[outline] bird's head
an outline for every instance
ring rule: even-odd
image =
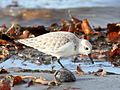
[[[91,57],[92,47],[91,43],[87,40],[83,39],[81,39],[79,45],[80,45],[79,48],[79,53],[81,54],[88,55],[92,63],[94,63]]]
[[[88,55],[89,54],[92,52],[92,47],[91,43],[87,40],[83,39],[81,39],[79,45],[79,50],[80,54]]]

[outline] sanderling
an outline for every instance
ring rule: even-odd
[[[75,34],[68,32],[60,31],[58,32],[52,32],[38,36],[33,38],[23,39],[17,40],[21,43],[26,45],[27,46],[33,47],[34,49],[38,49],[37,50],[47,54],[50,55],[57,57],[58,61],[59,64],[63,67],[64,67],[60,62],[60,58],[73,56],[76,55],[80,54],[84,54],[89,56],[91,61],[93,62],[91,63],[94,63],[91,57],[90,56],[91,50],[92,52],[92,47],[91,43],[87,40],[83,39],[80,39],[74,35]]]

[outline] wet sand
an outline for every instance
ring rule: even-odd
[[[59,23],[61,19],[70,19],[68,12],[68,9],[56,10],[54,9],[37,9],[39,10],[34,9],[30,9],[28,10],[16,17],[12,17],[8,15],[10,15],[7,10],[2,10],[3,13],[0,16],[0,25],[3,24],[5,24],[10,25],[12,21],[13,22],[16,22],[22,25],[41,25],[48,26],[53,23],[55,22]],[[84,8],[79,8],[69,9],[70,10],[72,15],[82,20],[82,19],[87,18],[90,22],[91,26],[102,26],[104,27],[108,24],[106,23],[120,22],[120,7],[93,7],[89,8],[88,7]]]
[[[119,86],[120,80],[119,81],[120,77],[119,75],[109,75],[105,77],[98,77],[91,75],[87,75],[81,76],[75,75],[77,79],[77,81],[76,82],[68,83],[63,83],[59,86],[57,86],[51,87],[39,84],[37,84],[28,88],[26,88],[26,84],[16,86],[11,89],[14,90],[120,90],[120,84]],[[35,13],[35,11],[38,12],[40,12],[37,16],[29,14],[25,17],[26,16],[12,17],[6,14],[5,16],[3,13],[0,16],[0,25],[3,24],[10,25],[12,21],[13,22],[17,22],[22,25],[43,25],[47,26],[51,24],[51,23],[58,22],[63,18],[67,19],[71,19],[70,18],[68,14],[68,10],[67,9],[63,10],[54,10],[52,9],[44,11],[44,9],[39,9],[41,10],[31,10],[29,11]],[[106,27],[107,23],[109,23],[120,22],[120,7],[104,7],[98,8],[100,7],[96,7],[92,8],[84,8],[70,9],[72,15],[79,18],[81,20],[85,18],[89,19],[91,26],[101,26]],[[37,73],[39,74],[33,73],[13,73],[11,74],[28,75],[32,75],[41,76],[41,75],[50,80],[54,79],[52,74],[46,73]]]
[[[38,84],[34,84],[33,86],[27,87],[26,88],[27,84],[17,85],[13,87],[12,86],[12,90],[120,90],[120,84],[119,86],[120,81],[119,78],[120,80],[120,75],[108,75],[105,77],[100,77],[92,75],[86,75],[80,76],[76,74],[75,75],[77,79],[77,81],[76,82],[64,83],[60,84],[62,85],[56,86],[50,86]],[[32,76],[31,75],[35,76],[39,77],[37,76],[42,76],[49,80],[50,80],[54,79],[53,74],[45,73],[13,73],[11,74],[20,75],[28,75]]]

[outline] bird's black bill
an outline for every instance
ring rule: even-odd
[[[91,54],[88,54],[88,56],[90,59],[91,61],[93,65],[94,63],[94,62],[91,56]]]

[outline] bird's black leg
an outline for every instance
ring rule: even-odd
[[[61,63],[59,58],[58,61],[58,62],[63,69],[64,67]]]

